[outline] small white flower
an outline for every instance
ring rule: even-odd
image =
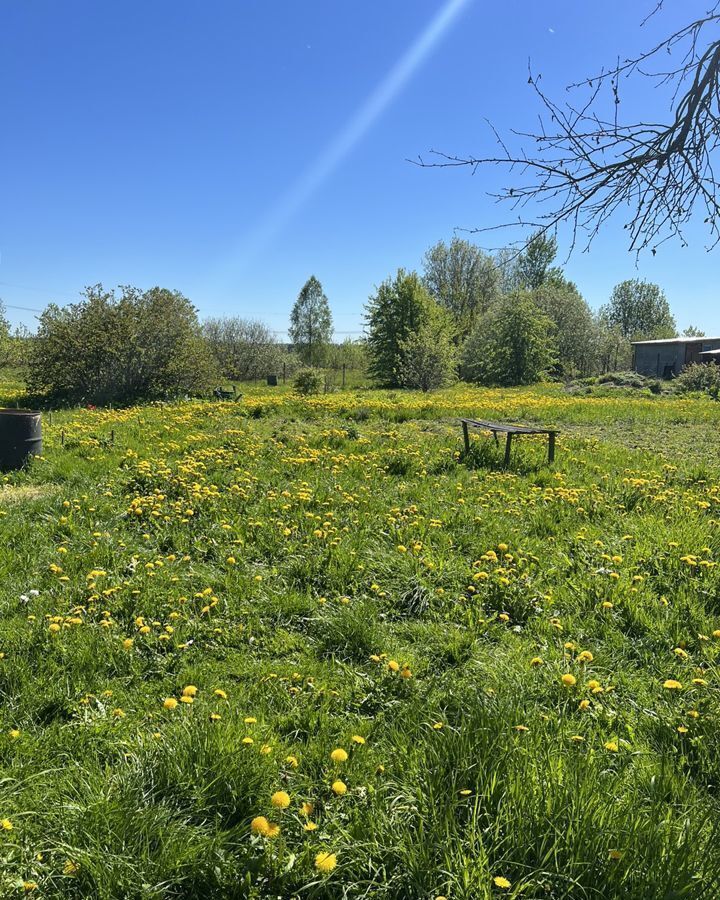
[[[40,592],[40,591],[36,589],[32,589],[28,592],[30,597],[35,597],[39,596]]]

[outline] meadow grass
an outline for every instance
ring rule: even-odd
[[[718,456],[720,405],[700,398],[652,396],[572,396],[555,386],[497,392],[459,386],[433,395],[349,390],[301,400],[281,388],[247,388],[240,403],[191,402],[116,410],[73,410],[44,416],[45,455],[23,471],[5,475],[0,491],[0,895],[57,898],[462,898],[716,898],[720,892],[719,814],[720,489]],[[549,469],[543,440],[521,439],[507,472],[492,441],[479,435],[464,456],[456,415],[559,424],[558,461]]]

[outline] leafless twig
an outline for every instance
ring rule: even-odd
[[[560,224],[570,224],[574,242],[581,240],[586,250],[603,225],[616,213],[623,214],[631,251],[655,250],[672,237],[686,245],[684,231],[693,216],[702,215],[710,237],[708,250],[720,243],[720,206],[716,173],[720,140],[720,39],[714,39],[720,20],[720,0],[710,10],[636,58],[620,61],[609,69],[568,87],[575,95],[584,90],[583,102],[556,103],[540,88],[540,79],[530,71],[528,79],[542,108],[537,132],[511,132],[522,146],[515,152],[491,125],[498,152],[487,156],[463,157],[432,150],[430,160],[419,159],[419,165],[431,167],[469,167],[474,172],[485,166],[505,167],[512,176],[512,185],[489,196],[509,204],[517,219],[507,225],[519,225],[544,232],[555,231]],[[659,85],[673,84],[671,121],[667,124],[641,121],[625,124],[620,120],[621,82],[632,77],[647,77]],[[609,87],[613,104],[613,114],[599,112]],[[672,59],[672,65],[652,70],[663,56]],[[662,0],[645,20],[662,10]]]

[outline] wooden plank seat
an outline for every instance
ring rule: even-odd
[[[463,432],[465,451],[470,452],[469,428],[475,428],[479,430],[492,432],[496,442],[498,441],[498,432],[506,435],[504,466],[508,466],[510,462],[513,435],[548,435],[548,462],[553,463],[555,458],[556,436],[560,431],[557,429],[539,428],[532,426],[527,426],[503,423],[496,423],[471,419],[461,418]]]

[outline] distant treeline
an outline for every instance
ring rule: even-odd
[[[380,387],[434,389],[459,378],[486,385],[526,384],[545,378],[573,378],[629,368],[632,340],[674,336],[677,329],[667,300],[658,285],[631,279],[616,286],[607,304],[595,313],[557,263],[556,239],[538,233],[521,250],[507,249],[491,255],[462,238],[436,244],[426,252],[420,272],[400,270],[379,285],[365,308],[365,338],[335,343],[330,303],[315,275],[302,287],[289,318],[290,343],[280,343],[264,322],[232,316],[199,320],[195,306],[179,292],[158,287],[146,290],[125,286],[113,291],[98,285],[87,288],[78,302],[61,307],[51,303],[40,316],[36,334],[21,330],[11,333],[0,303],[0,358],[4,365],[24,369],[29,392],[54,403],[127,403],[187,395],[205,395],[224,380],[239,382],[279,375],[296,378],[300,390],[323,384],[320,375],[297,374],[302,369],[361,374]]]

